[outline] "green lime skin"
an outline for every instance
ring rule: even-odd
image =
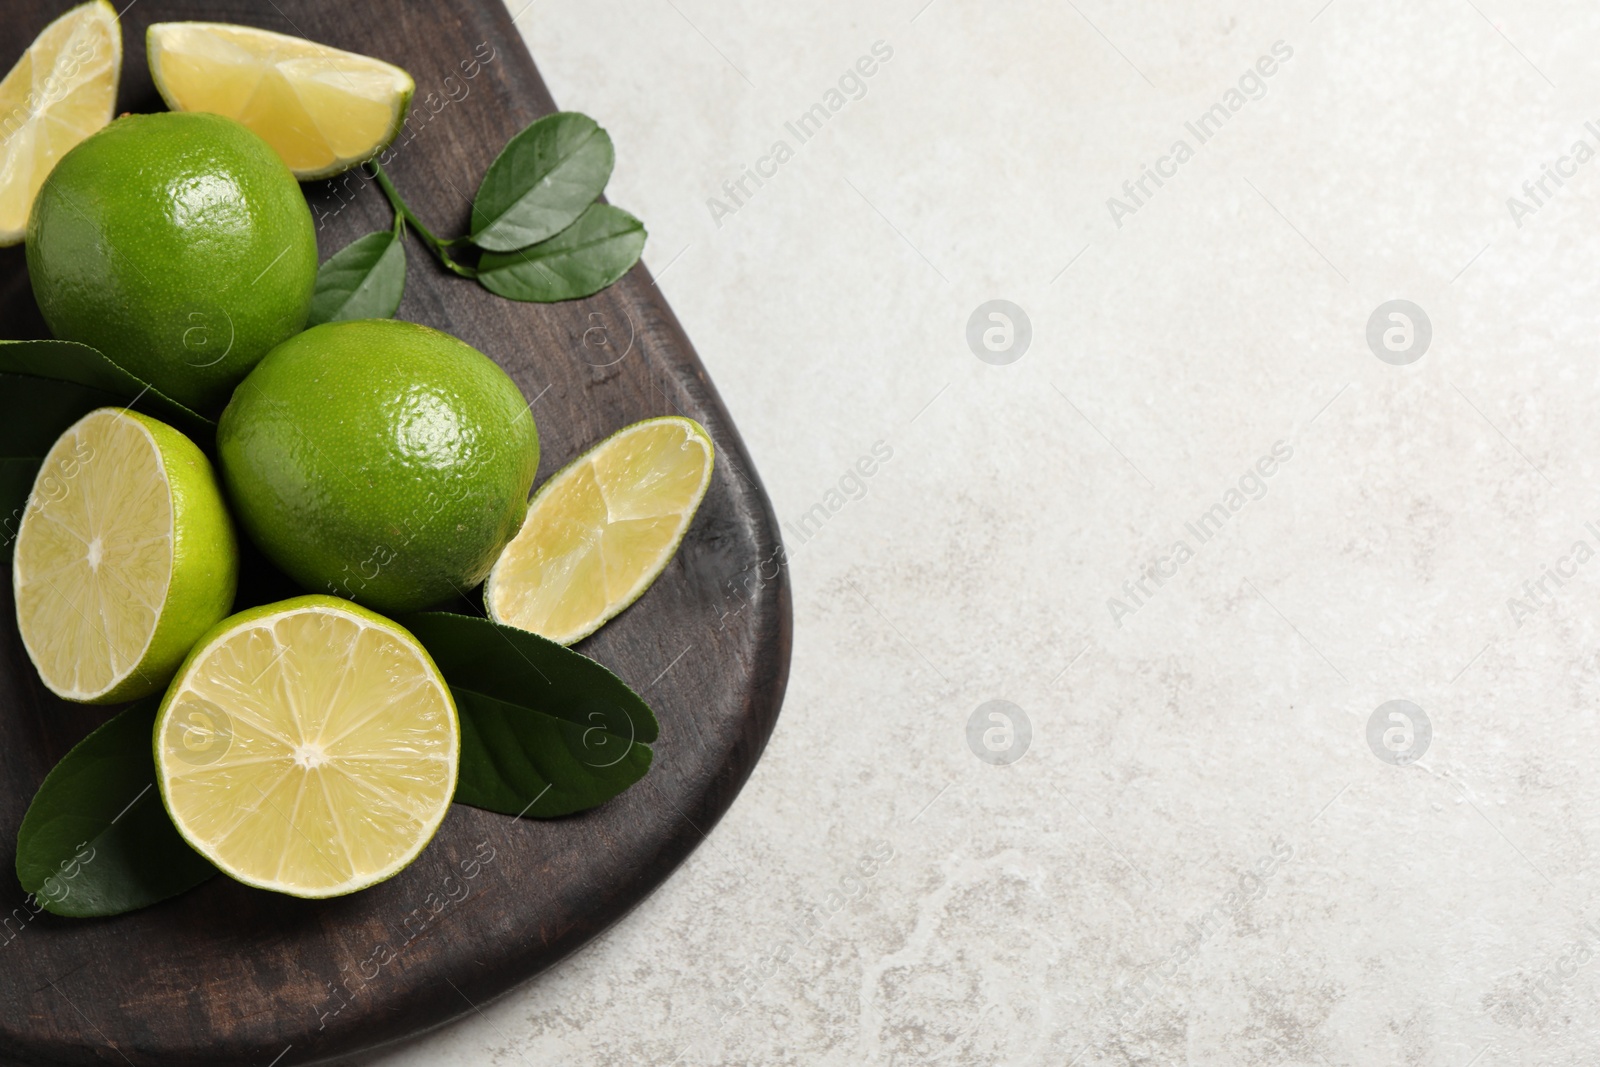
[[[161,422],[130,410],[125,413],[145,427],[156,441],[168,482],[174,519],[173,568],[167,598],[143,661],[130,678],[94,703],[111,703],[142,698],[164,690],[197,640],[227,615],[233,605],[239,570],[237,540],[214,469],[200,448],[177,430]]]
[[[223,479],[240,525],[271,560],[308,590],[343,597],[389,615],[436,606],[480,584],[524,519],[540,453],[535,422],[519,387],[489,358],[456,338],[424,326],[392,320],[361,320],[321,324],[284,342],[269,353],[237,389],[218,426],[218,452]]]
[[[304,328],[318,264],[315,230],[310,211],[293,175],[266,142],[234,120],[203,113],[161,113],[119,117],[63,156],[41,188],[31,210],[26,235],[26,258],[36,302],[55,337],[91,345],[160,391],[202,413],[213,414],[226,403],[233,388],[271,348]]]

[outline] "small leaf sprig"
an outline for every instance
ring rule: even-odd
[[[402,239],[409,228],[444,268],[510,300],[543,303],[577,299],[596,294],[622,277],[639,260],[648,235],[642,222],[625,210],[598,201],[614,169],[614,147],[607,132],[586,115],[560,111],[537,120],[512,138],[486,171],[472,205],[470,234],[446,240],[435,235],[407,204],[377,159],[370,161],[371,174],[396,213],[393,229],[364,235],[331,257],[318,272],[310,323],[393,315],[403,295],[406,264]]]

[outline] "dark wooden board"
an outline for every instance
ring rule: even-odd
[[[787,677],[792,624],[775,518],[735,429],[679,325],[642,265],[609,290],[585,301],[543,306],[511,303],[445,273],[413,241],[408,286],[398,317],[450,331],[499,360],[532,400],[543,447],[541,479],[611,431],[640,418],[680,412],[704,423],[719,449],[713,486],[677,558],[643,599],[580,647],[646,695],[663,722],[653,770],[628,793],[591,813],[549,822],[518,820],[456,805],[423,858],[390,882],[344,899],[310,903],[248,889],[222,877],[153,909],[108,920],[76,921],[29,915],[11,860],[25,807],[48,769],[106,714],[61,703],[40,686],[17,639],[8,580],[0,613],[0,907],[15,916],[0,933],[0,1062],[19,1064],[271,1064],[313,1063],[412,1035],[466,1014],[561,959],[613,923],[666,878],[724,814],[760,756],[777,716]],[[143,33],[151,22],[186,19],[240,22],[296,34],[400,64],[417,82],[415,117],[390,172],[410,203],[438,232],[465,232],[469,198],[488,164],[512,133],[555,107],[499,0],[371,0],[339,4],[313,0],[134,0],[122,18],[126,55],[118,110],[161,110],[146,68]],[[304,186],[319,220],[322,256],[391,222],[380,191],[355,177]],[[0,250],[0,337],[44,336],[19,249]],[[33,37],[73,0],[5,0],[0,69],[8,69]]]

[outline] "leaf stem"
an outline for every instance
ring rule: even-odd
[[[395,211],[398,220],[403,220],[429,248],[444,267],[462,277],[477,278],[477,272],[472,268],[456,262],[448,253],[449,248],[466,244],[466,238],[442,240],[434,235],[406,204],[377,160],[372,160],[371,165],[374,177]]]

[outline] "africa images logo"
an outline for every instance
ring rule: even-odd
[[[822,93],[820,101],[811,104],[792,121],[785,122],[784,128],[789,137],[776,138],[766,153],[756,159],[752,166],[744,166],[738,176],[724,181],[721,190],[726,200],[714,196],[707,198],[706,204],[712,220],[720,230],[724,217],[735,214],[751,200],[759,189],[778,175],[780,168],[796,156],[798,149],[818,135],[829,121],[853,102],[863,99],[868,93],[868,80],[894,57],[894,47],[881,39],[872,44],[869,55],[863,55],[840,75],[835,86],[831,86]]]
[[[1135,214],[1151,200],[1167,179],[1177,178],[1179,167],[1195,157],[1197,146],[1206,144],[1220,132],[1222,126],[1250,102],[1264,98],[1268,91],[1267,79],[1273,77],[1294,55],[1293,47],[1280,39],[1271,46],[1271,55],[1263,55],[1238,78],[1237,85],[1225,91],[1219,102],[1213,104],[1192,121],[1184,122],[1185,130],[1195,139],[1195,147],[1182,137],[1176,140],[1165,155],[1157,158],[1153,168],[1141,164],[1140,175],[1122,184],[1123,199],[1113,196],[1106,200],[1111,219],[1119,230],[1123,224],[1123,217]]]
[[[1150,602],[1166,583],[1178,575],[1182,566],[1195,557],[1198,549],[1215,538],[1233,516],[1243,511],[1248,505],[1265,497],[1269,490],[1268,480],[1294,456],[1293,445],[1280,439],[1238,478],[1237,485],[1226,489],[1218,502],[1212,504],[1194,520],[1185,523],[1185,530],[1196,541],[1193,548],[1185,538],[1176,539],[1167,551],[1142,568],[1138,577],[1123,581],[1121,591],[1126,599],[1113,596],[1107,598],[1107,607],[1113,622],[1121,629],[1125,617],[1136,613]]]
[[[1564,187],[1567,179],[1576,178],[1579,168],[1596,157],[1596,150],[1586,139],[1578,138],[1572,144],[1568,152],[1560,156],[1553,163],[1543,162],[1538,177],[1524,181],[1521,187],[1522,199],[1514,195],[1507,198],[1507,206],[1511,219],[1519,229]],[[1600,126],[1591,120],[1584,124],[1584,131],[1600,143]]]

